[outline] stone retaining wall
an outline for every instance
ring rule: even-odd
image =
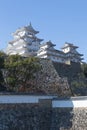
[[[77,75],[82,72],[80,63],[76,63],[72,62],[69,64],[65,64],[54,62],[53,63],[53,64],[56,70],[59,75],[59,76],[63,77],[67,77],[69,81],[70,81],[75,78],[79,76]]]
[[[40,63],[42,67],[42,69],[40,73],[39,74],[38,76],[37,74],[37,83],[36,83],[40,90],[46,94],[56,94],[62,96],[70,96],[71,94],[71,90],[70,90],[67,78],[61,78],[58,74],[56,70],[53,65],[52,61],[51,61],[47,59],[40,59]]]
[[[87,128],[87,107],[64,107],[53,107],[52,102],[56,100],[58,101],[62,101],[62,99],[54,99],[54,97],[49,98],[41,99],[41,97],[39,97],[37,102],[36,103],[31,101],[31,103],[29,102],[26,103],[26,101],[22,103],[14,102],[16,103],[5,103],[7,102],[0,103],[0,130],[86,130]],[[70,101],[70,99],[68,99],[64,101]],[[86,101],[87,101],[85,97],[83,100]],[[77,100],[76,98],[75,102]],[[13,102],[13,99],[12,100]]]
[[[55,108],[54,110],[53,108],[52,119],[52,123],[51,130],[87,130],[87,108],[72,108],[74,109],[70,108]]]

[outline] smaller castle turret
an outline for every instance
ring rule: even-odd
[[[65,56],[63,52],[55,49],[54,46],[57,46],[54,44],[50,41],[49,41],[45,43],[44,43],[41,45],[39,50],[37,54],[38,57],[42,58],[46,58],[51,60],[55,62],[58,62],[65,63]]]
[[[82,56],[84,55],[79,53],[78,53],[76,49],[78,48],[78,46],[74,46],[73,44],[66,42],[65,42],[64,46],[61,48],[62,50],[65,54],[67,58],[67,60],[74,62],[81,62],[83,60]]]

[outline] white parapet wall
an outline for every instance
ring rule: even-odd
[[[62,100],[53,100],[52,103],[52,107],[55,108],[80,108],[78,107],[82,108],[80,107],[84,108],[82,107],[87,107],[87,97],[85,96],[81,97],[77,97],[65,100],[64,99]]]
[[[43,96],[29,95],[0,95],[0,104],[4,104],[2,103],[6,104],[5,103],[7,104],[14,103],[12,104],[17,103],[38,103],[40,99],[52,99],[58,96],[45,96],[47,95]]]
[[[25,103],[39,103],[39,100],[44,99],[51,99],[52,101],[52,108],[80,108],[78,107],[82,108],[80,107],[84,108],[82,107],[87,107],[87,96],[80,97],[80,96],[67,99],[60,99],[56,96],[52,96],[40,95],[0,95],[0,104],[10,104]]]

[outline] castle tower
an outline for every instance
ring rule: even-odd
[[[50,52],[52,54],[53,49],[54,51],[54,46],[55,46],[51,41],[47,41],[49,42],[46,42],[40,45],[40,48],[38,52],[37,51],[37,56],[41,58],[49,58]]]
[[[64,53],[65,53],[67,61],[68,60],[74,62],[81,62],[83,60],[82,56],[84,55],[79,53],[78,53],[76,49],[79,47],[73,45],[73,44],[66,42],[65,42],[64,46],[61,48]]]
[[[39,50],[40,42],[43,40],[38,38],[37,39],[36,34],[40,32],[38,31],[36,31],[32,26],[30,22],[30,25],[26,26],[23,27],[18,29],[19,30],[15,30],[17,31],[13,33],[13,36],[14,40],[9,42],[7,48],[6,47],[6,52],[9,56],[10,55],[18,54],[22,56],[27,57],[31,55],[33,56],[37,55],[37,51]]]
[[[50,41],[47,42],[42,44],[41,44],[40,48],[37,54],[37,57],[42,58],[46,58],[51,60],[55,62],[58,62],[65,63],[65,60],[66,58],[63,52],[55,49],[54,46],[56,45],[54,44]]]

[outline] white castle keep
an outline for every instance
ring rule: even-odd
[[[57,45],[55,45],[50,41],[41,44],[41,41],[43,41],[43,39],[40,39],[36,37],[36,34],[40,32],[38,31],[36,31],[32,26],[30,22],[30,25],[23,27],[15,31],[17,32],[13,33],[14,40],[9,42],[6,49],[6,54],[9,55],[13,55],[18,54],[24,57],[35,56],[40,58],[44,58],[49,59],[55,62],[66,63],[67,61],[72,62],[70,61],[75,62],[80,62],[83,60],[82,56],[84,56],[76,51],[78,50],[75,50],[79,47],[73,45],[73,44],[65,42],[64,46],[61,48],[61,52],[60,50],[57,50],[53,47]]]
[[[10,55],[18,54],[25,57],[29,57],[31,55],[35,56],[37,55],[37,51],[38,51],[40,46],[40,42],[43,40],[38,38],[37,39],[36,34],[40,32],[35,30],[34,30],[31,24],[31,22],[29,26],[27,26],[23,27],[15,31],[17,32],[13,33],[14,40],[9,42],[7,48],[6,47],[6,52],[9,56]]]

